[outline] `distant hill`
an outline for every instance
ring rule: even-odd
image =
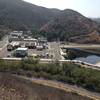
[[[96,21],[96,22],[100,23],[100,18],[92,18],[92,20]]]
[[[12,29],[24,29],[22,28],[27,29],[27,28],[32,29],[37,29],[41,27],[41,26],[45,24],[50,20],[56,15],[57,15],[58,12],[59,14],[59,10],[55,9],[49,9],[42,7],[38,6],[25,2],[21,0],[0,0],[0,25],[2,25],[6,27],[8,27]]]
[[[41,34],[43,34],[49,38],[50,40],[55,39],[61,38],[59,39],[63,40],[67,40],[71,37],[85,35],[92,33],[93,31],[97,31],[99,30],[98,28],[98,24],[92,20],[90,19],[85,17],[79,13],[75,11],[68,9],[63,11],[57,16],[57,17],[50,21],[40,29]]]
[[[86,37],[86,35],[91,36],[87,34],[89,34],[96,34],[96,38],[99,35],[100,31],[100,24],[95,21],[93,21],[93,19],[86,18],[86,17],[75,11],[68,9],[62,11],[58,9],[50,9],[43,7],[38,6],[30,3],[28,3],[22,0],[0,0],[0,36],[1,37],[8,32],[9,29],[14,30],[29,30],[38,31],[38,34],[46,36],[49,40],[59,40],[57,39],[64,40],[69,40],[73,41],[73,39],[75,39],[75,42],[78,38],[80,41],[80,38],[78,37],[85,35],[85,39]],[[89,41],[92,40],[90,37]],[[76,37],[74,38],[72,37]]]

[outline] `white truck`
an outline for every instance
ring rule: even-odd
[[[12,42],[7,45],[7,50],[10,51],[11,51],[19,47],[20,47],[20,43],[18,42]]]

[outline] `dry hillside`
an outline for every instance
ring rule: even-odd
[[[50,87],[39,85],[35,83],[30,82],[26,80],[19,78],[18,78],[15,76],[8,74],[4,73],[0,73],[0,100],[90,100],[89,98],[83,97],[73,93],[67,93],[61,90],[60,90]]]

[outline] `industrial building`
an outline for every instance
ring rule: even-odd
[[[25,47],[29,48],[30,49],[36,49],[36,42],[31,42],[29,43],[25,43]]]
[[[43,49],[47,49],[48,48],[47,39],[43,37],[39,37],[41,38],[38,38],[38,46],[36,47],[42,48],[43,46]]]
[[[34,38],[28,37],[30,38],[26,38],[22,40],[25,42],[38,42],[38,40]]]
[[[47,44],[47,39],[43,37],[39,38],[38,39],[38,43],[41,44]]]
[[[9,34],[12,36],[17,36],[15,37],[22,36],[23,35],[23,31],[14,31]]]
[[[30,49],[36,49],[36,48],[38,41],[37,39],[33,38],[25,38],[27,39],[23,39],[22,44],[26,47]]]
[[[9,43],[10,42],[15,41],[21,41],[22,39],[23,31],[14,31],[12,32],[11,32],[8,38]]]
[[[43,50],[44,49],[42,45],[37,45],[36,48],[38,50]]]

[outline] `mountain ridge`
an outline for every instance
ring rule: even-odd
[[[51,9],[39,6],[26,2],[22,0],[0,0],[0,31],[3,30],[9,29],[14,30],[31,30],[35,32],[37,32],[37,34],[42,35],[48,38],[48,40],[61,40],[65,41],[70,40],[71,37],[77,36],[86,35],[90,34],[94,32],[97,36],[97,33],[100,33],[100,23],[98,23],[95,21],[94,21],[91,19],[84,16],[78,12],[70,9],[61,10],[57,9]],[[0,34],[0,38],[2,35],[3,34]],[[2,31],[1,33],[3,33]]]
[[[53,37],[58,38],[61,40],[67,40],[71,37],[75,36],[86,35],[92,33],[94,31],[100,32],[99,27],[98,29],[98,24],[94,21],[93,21],[90,19],[75,11],[74,10],[66,9],[67,10],[63,10],[60,14],[60,15],[55,18],[47,23],[47,24],[43,26],[40,30],[41,33],[45,33],[44,35],[48,37],[51,40]]]
[[[51,10],[44,7],[39,7],[41,6],[34,5],[30,3],[28,3],[22,0],[1,0],[0,3],[0,24],[7,26],[9,26],[9,28],[16,29],[17,26],[18,28],[21,27],[22,26],[28,28],[34,28],[38,29],[39,28],[46,23],[53,17],[56,15],[56,11],[54,12]],[[13,25],[10,24],[15,24]],[[18,26],[19,24],[19,27]]]

